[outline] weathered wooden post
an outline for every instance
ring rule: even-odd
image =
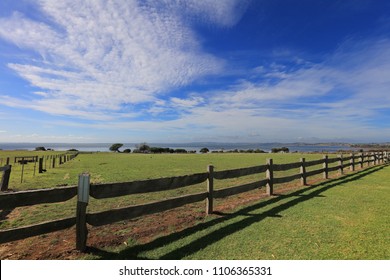
[[[39,160],[38,173],[43,173],[43,157],[39,158]]]
[[[306,169],[305,162],[305,158],[301,158],[300,160],[301,166],[300,165],[301,181],[301,185],[305,186],[306,184],[307,186]]]
[[[360,168],[363,169],[364,167],[364,152],[362,152],[360,158]]]
[[[351,166],[350,164],[350,169],[352,172],[355,171],[355,157],[354,153],[351,153],[351,157],[350,162]]]
[[[343,173],[343,156],[341,153],[339,156],[339,171],[340,175],[343,175],[344,171]]]
[[[8,156],[6,160],[6,165],[11,165],[9,164],[10,162],[10,158]]]
[[[55,168],[55,165],[56,159],[57,158],[53,157],[52,164],[52,168]]]
[[[267,159],[267,166],[266,177],[267,181],[266,190],[267,195],[271,196],[272,194],[273,196],[273,159]]]
[[[324,171],[323,172],[323,179],[328,179],[328,155],[324,155],[323,157],[324,161],[323,166]]]
[[[33,176],[35,176],[36,170],[36,166],[38,159],[37,155],[34,159],[34,167]]]
[[[1,191],[6,191],[8,190],[9,180],[11,172],[11,165],[7,165],[1,168],[3,170],[3,174],[0,186],[1,186]]]
[[[25,162],[24,157],[22,157],[21,166],[22,164],[21,175],[21,184],[23,182],[24,168]]]
[[[214,170],[214,166],[212,165],[208,165],[207,169],[208,173],[207,186],[207,190],[208,194],[206,202],[206,213],[208,214],[212,214],[213,212],[213,191],[214,185],[213,187],[214,179],[214,175],[213,174]]]
[[[89,200],[90,178],[90,174],[80,174],[78,182],[78,197],[76,215],[76,249],[82,252],[85,252],[86,248],[88,230],[87,229],[86,215],[86,211]]]

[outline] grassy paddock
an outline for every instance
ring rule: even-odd
[[[130,247],[121,247],[108,250],[103,254],[103,258],[200,259],[367,259],[389,258],[389,222],[385,214],[389,211],[388,200],[390,189],[386,184],[390,178],[390,166],[373,168],[311,186],[289,194],[277,196],[220,216],[212,216],[196,226],[177,233],[158,238],[147,244],[137,244]],[[73,160],[43,174],[27,177],[24,183],[18,182],[18,166],[12,170],[10,188],[16,190],[47,188],[62,185],[76,185],[78,174],[89,171],[93,183],[101,183],[140,180],[152,178],[167,177],[204,172],[209,164],[214,165],[217,171],[265,164],[268,157],[273,159],[275,164],[296,162],[303,157],[308,161],[323,158],[320,154],[201,154],[175,155],[169,154],[155,155],[103,153],[81,154]],[[59,218],[74,216],[76,201],[73,199],[65,203],[47,204],[9,209],[5,219],[1,221],[0,228],[5,229],[28,225]],[[134,195],[102,200],[91,200],[87,210],[92,212],[146,202],[205,190],[206,184],[201,184],[167,192],[160,192],[144,195]],[[234,179],[215,181],[216,189],[240,184],[264,178],[264,174]],[[275,177],[281,177],[299,172],[299,169],[282,172],[276,172]],[[5,157],[4,152],[0,151],[0,158]],[[317,169],[322,166],[314,166],[308,170]],[[100,258],[90,254],[89,258]],[[22,151],[20,155],[29,155]],[[280,185],[276,185],[276,192]],[[128,244],[135,244],[129,240]]]
[[[22,151],[0,151],[0,166],[6,165],[7,158],[9,158],[9,164],[12,165],[12,170],[10,180],[10,189],[21,190],[43,188],[51,187],[55,186],[50,182],[46,182],[43,175],[38,173],[39,166],[38,162],[29,162],[23,165],[18,162],[15,163],[15,157],[32,157],[39,156],[37,158],[44,157],[43,168],[50,172],[56,170],[52,168],[52,160],[45,158],[51,156],[62,155],[67,152],[49,151]],[[57,158],[56,163],[56,168],[58,168],[59,162]]]
[[[33,163],[26,164],[23,184],[20,180],[21,167],[17,164],[13,167],[11,175],[10,190],[22,190],[44,188],[77,184],[78,174],[85,172],[91,173],[91,183],[100,183],[117,182],[176,176],[204,172],[209,164],[215,165],[215,171],[246,167],[265,164],[268,157],[273,159],[275,164],[297,162],[300,158],[305,157],[307,161],[322,158],[321,154],[193,154],[159,154],[155,155],[143,154],[97,153],[79,154],[75,159],[55,168],[48,168],[46,173],[34,175],[28,173],[28,166],[32,167]],[[73,199],[64,203],[44,204],[27,207],[20,207],[12,211],[8,217],[0,223],[0,229],[11,228],[33,224],[49,220],[74,216],[76,203]],[[101,200],[91,199],[87,211],[94,212],[159,200],[192,193],[201,192],[206,189],[206,183],[200,184],[176,190],[146,194],[133,195]],[[265,173],[261,174],[248,176],[226,180],[215,180],[215,189],[237,185],[265,178]],[[47,152],[33,152],[20,151],[11,152],[11,156],[46,155]],[[283,176],[299,172],[299,170],[292,170],[285,172],[275,172],[275,176]],[[0,158],[10,156],[9,152],[0,151]],[[280,185],[275,185],[276,192]]]
[[[160,237],[146,244],[136,244],[129,240],[134,245],[108,249],[96,255],[91,254],[88,258],[121,259],[260,259],[390,259],[390,220],[388,219],[390,190],[388,183],[390,179],[390,166],[372,167],[372,168],[337,179],[330,180],[283,195],[270,198],[232,212],[213,217],[191,228],[165,236]]]
[[[46,188],[67,185],[77,185],[78,174],[85,172],[90,172],[92,183],[102,183],[127,181],[176,176],[197,173],[206,171],[207,165],[211,164],[215,166],[215,171],[222,170],[239,168],[265,164],[267,158],[273,158],[274,163],[280,164],[299,161],[300,157],[305,157],[307,161],[322,158],[322,155],[316,154],[227,154],[155,154],[129,154],[107,153],[80,154],[75,159],[53,169],[50,166],[48,161],[46,165],[47,172],[39,175],[37,169],[34,177],[33,174],[34,163],[30,163],[25,166],[23,183],[20,182],[21,165],[11,163],[13,167],[11,175],[10,189],[19,190]],[[30,155],[46,155],[53,152],[38,152],[18,151],[12,152],[0,151],[0,158],[6,158],[7,156]],[[290,174],[297,171],[289,171]]]

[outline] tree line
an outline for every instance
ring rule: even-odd
[[[197,151],[193,150],[187,151],[186,149],[180,148],[176,149],[160,147],[152,147],[145,143],[142,143],[136,146],[136,148],[132,152],[131,149],[126,149],[122,151],[118,150],[124,145],[121,143],[115,143],[110,146],[109,150],[114,152],[123,153],[148,153],[157,154],[168,153],[173,154],[173,153],[177,154],[194,153]],[[225,153],[223,152],[230,153],[266,153],[265,151],[258,149],[241,150],[235,149],[236,150],[222,151],[224,150],[218,151],[212,151],[212,153]],[[288,153],[289,150],[286,146],[281,148],[274,148],[270,151],[273,153]],[[203,154],[211,151],[205,147],[201,149],[198,151]]]
[[[188,151],[185,149],[180,148],[176,149],[160,147],[152,147],[144,143],[137,145],[135,150],[131,151],[131,149],[126,149],[122,151],[118,150],[124,145],[121,143],[114,143],[109,149],[110,151],[124,153],[132,153],[130,152],[137,153],[151,153],[155,154],[168,153],[174,153],[178,154],[189,153],[196,153],[196,151],[190,150],[192,151]]]

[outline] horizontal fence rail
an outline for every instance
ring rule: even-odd
[[[114,197],[140,193],[145,193],[176,189],[192,185],[201,183],[207,180],[208,176],[208,173],[201,173],[197,174],[175,177],[155,179],[150,180],[129,182],[121,183],[103,184],[99,185],[91,185],[90,191],[90,195],[94,198],[98,199]]]
[[[97,213],[88,213],[86,221],[90,224],[96,226],[104,225],[112,223],[130,219],[135,218],[146,215],[165,211],[183,206],[187,204],[198,202],[203,200],[207,198],[208,192],[202,192],[204,193],[193,194],[155,202],[146,204],[138,205],[122,208],[115,209]]]
[[[264,179],[266,180],[262,180],[238,186],[230,187],[222,189],[216,190],[214,190],[213,195],[214,198],[223,198],[241,193],[250,191],[255,189],[259,189],[266,186],[268,180]]]
[[[236,178],[249,175],[265,172],[268,168],[267,165],[263,165],[259,166],[244,168],[230,170],[220,171],[213,172],[213,178],[218,179],[223,179]]]
[[[100,226],[153,214],[173,209],[197,202],[206,201],[206,214],[213,213],[213,200],[223,198],[254,190],[265,188],[268,195],[273,195],[274,185],[300,180],[301,185],[306,185],[308,177],[323,174],[323,178],[327,179],[330,172],[337,171],[341,176],[346,168],[353,172],[356,166],[361,168],[389,162],[389,154],[385,152],[377,152],[379,153],[342,155],[330,158],[326,155],[322,159],[307,161],[303,158],[298,162],[282,164],[274,164],[272,159],[267,160],[266,164],[250,167],[229,170],[215,171],[213,166],[208,166],[207,172],[188,175],[130,182],[102,184],[90,184],[89,174],[80,174],[78,186],[18,192],[12,193],[5,193],[0,195],[0,209],[13,209],[17,207],[34,205],[38,204],[63,202],[73,198],[77,195],[77,205],[76,216],[19,228],[0,231],[0,243],[8,242],[68,228],[76,225],[76,250],[85,251],[87,242],[87,224],[94,226]],[[206,191],[137,205],[133,205],[94,213],[87,213],[87,208],[90,196],[96,199],[104,199],[136,194],[143,194],[178,189],[206,182]],[[258,174],[265,174],[265,180],[258,177],[254,181],[236,186],[230,186],[220,189],[214,189],[214,180],[224,180]],[[279,177],[274,176],[280,174],[275,172],[286,172],[295,169],[295,173]],[[0,167],[0,172],[5,173],[10,167]],[[317,169],[306,171],[307,167],[321,166]]]
[[[7,193],[0,195],[0,209],[10,209],[23,206],[27,206],[46,203],[52,203],[63,202],[69,200],[77,195],[77,186],[69,186],[71,187],[66,187],[47,189],[32,190],[28,191],[23,191],[12,193]]]
[[[71,187],[34,190],[11,193],[7,193],[0,195],[0,209],[13,209],[17,207],[28,206],[46,203],[55,203],[68,201],[77,195],[77,186]],[[51,221],[29,226],[6,230],[0,230],[0,243],[8,242],[26,238],[69,228],[76,224],[76,217],[71,217],[62,219]]]
[[[11,242],[9,241],[14,241],[38,235],[50,233],[56,231],[63,230],[71,227],[76,224],[76,217],[67,218],[46,222],[30,226],[22,227],[14,229],[0,231],[0,243]]]

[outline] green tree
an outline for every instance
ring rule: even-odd
[[[209,149],[207,148],[202,148],[200,151],[200,153],[208,153],[209,151]]]
[[[119,149],[124,145],[120,143],[115,143],[114,145],[113,143],[109,149],[111,151],[116,152],[120,152]]]
[[[149,153],[151,149],[149,145],[146,144],[148,143],[143,142],[145,143],[142,143],[138,145],[137,144],[137,149],[142,153]]]

